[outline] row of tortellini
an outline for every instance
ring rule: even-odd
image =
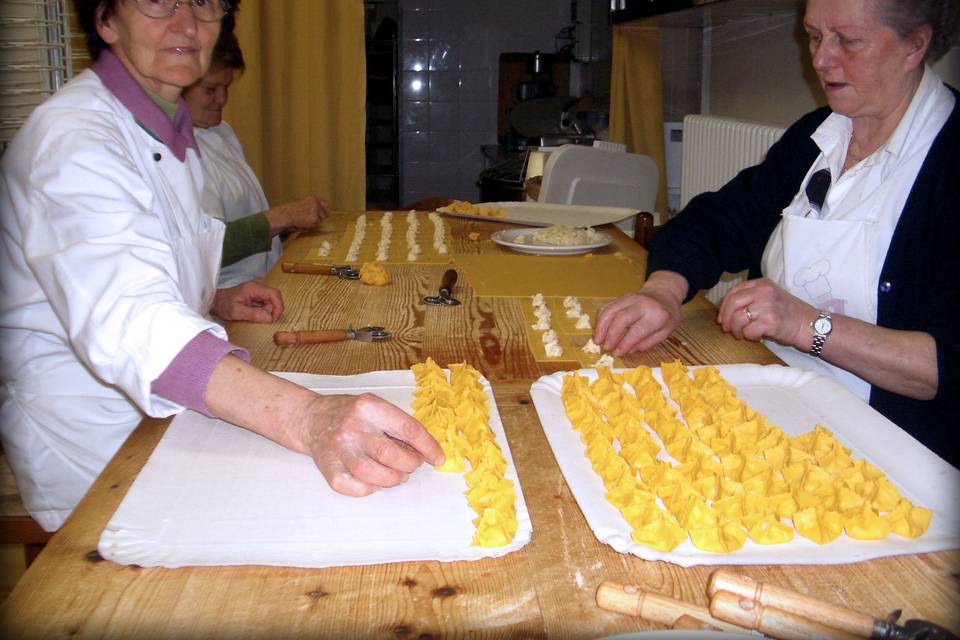
[[[451,472],[463,472],[468,488],[466,495],[468,504],[480,516],[473,521],[477,531],[471,544],[482,547],[494,547],[505,546],[513,540],[518,528],[515,503],[517,498],[512,481],[504,477],[507,462],[489,425],[489,401],[479,380],[480,373],[468,364],[451,364],[449,382],[445,372],[429,357],[425,362],[411,366],[416,382],[415,398],[412,404],[414,415],[437,441],[443,450],[446,460],[437,470]],[[471,465],[467,472],[465,461]]]
[[[586,455],[604,482],[607,500],[619,510],[632,528],[633,541],[666,552],[688,539],[701,550],[724,553],[740,550],[748,537],[758,544],[786,544],[797,534],[823,545],[845,533],[853,539],[883,539],[891,532],[906,537],[919,537],[929,526],[933,512],[910,504],[878,468],[852,455],[821,425],[793,439],[737,398],[735,390],[712,366],[695,370],[692,377],[682,362],[662,364],[663,379],[684,420],[680,420],[648,367],[643,366],[618,374],[602,367],[593,383],[576,373],[563,378],[562,399],[569,419],[586,446]],[[647,423],[655,437],[642,424]]]

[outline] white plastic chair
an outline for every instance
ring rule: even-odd
[[[659,170],[655,161],[649,156],[576,145],[567,144],[551,152],[545,164],[538,202],[604,206],[627,207],[638,212],[645,211],[653,213],[655,208],[659,178]],[[635,216],[615,224],[632,237],[634,232]],[[654,224],[662,223],[654,213]]]

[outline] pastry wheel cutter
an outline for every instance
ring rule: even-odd
[[[282,262],[281,267],[282,271],[288,273],[327,275],[331,275],[346,279],[359,279],[360,276],[359,271],[349,266],[327,266],[308,263],[296,262]]]
[[[345,330],[320,330],[286,331],[275,332],[273,338],[275,345],[284,347],[305,344],[314,344],[352,340],[363,342],[374,342],[388,340],[391,334],[382,327],[376,326],[368,326],[358,329],[349,328]]]

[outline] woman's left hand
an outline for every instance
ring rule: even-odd
[[[818,314],[817,309],[788,293],[769,279],[761,278],[741,283],[733,287],[724,298],[719,309],[718,320],[723,329],[738,338],[756,341],[767,338],[786,346],[790,346],[807,351],[813,338],[808,325]]]
[[[243,321],[259,323],[273,323],[279,318],[284,309],[281,292],[256,280],[251,280],[236,286],[217,290],[210,311],[225,321]]]

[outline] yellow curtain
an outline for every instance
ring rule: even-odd
[[[366,94],[364,4],[355,0],[244,0],[237,18],[237,33],[246,61],[247,71],[234,81],[224,118],[236,129],[249,163],[260,179],[270,203],[277,204],[312,194],[325,199],[337,210],[365,210],[365,98]]]
[[[610,125],[609,132],[611,141],[626,144],[628,152],[648,155],[658,163],[660,174],[656,209],[666,215],[666,178],[664,152],[663,107],[659,28],[655,26],[636,24],[614,25],[612,44]]]

